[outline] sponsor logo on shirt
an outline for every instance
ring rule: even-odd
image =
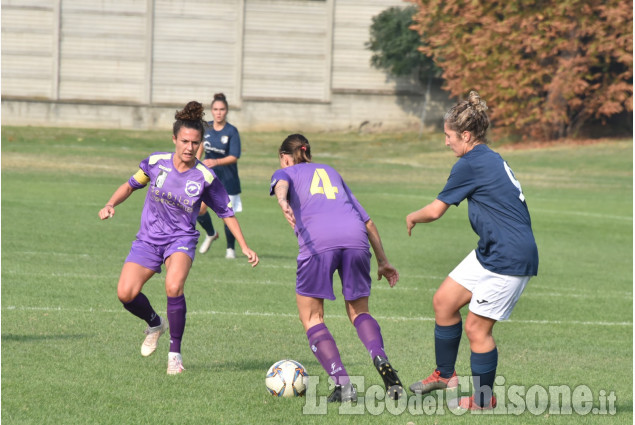
[[[206,149],[206,151],[213,152],[220,154],[225,154],[225,151],[222,149],[217,148],[213,147],[209,147],[209,149]]]
[[[163,191],[153,187],[152,192],[152,198],[155,202],[159,202],[169,206],[176,207],[188,213],[192,213],[193,209],[192,205],[195,203],[195,199],[186,198],[180,194],[178,195]]]
[[[163,185],[168,175],[168,173],[162,170],[159,174],[156,179],[155,186],[158,188],[162,188]]]
[[[190,197],[198,196],[200,194],[201,190],[201,185],[200,183],[195,181],[187,180],[185,188],[185,193]]]
[[[189,249],[189,248],[185,246],[181,246],[176,249],[188,251]]]

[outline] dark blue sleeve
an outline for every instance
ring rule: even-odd
[[[241,155],[241,142],[238,130],[232,126],[232,131],[230,135],[229,148],[227,154],[234,156],[238,159]]]
[[[467,161],[463,159],[459,159],[452,169],[444,188],[436,198],[447,204],[457,206],[475,190],[474,175],[472,168]]]

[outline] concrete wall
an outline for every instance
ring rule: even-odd
[[[365,49],[372,17],[390,6],[404,4],[399,0],[101,0],[2,0],[2,123],[10,125],[38,125],[149,129],[171,127],[175,110],[194,98],[207,105],[215,92],[225,92],[230,105],[228,120],[243,130],[278,130],[369,131],[419,129],[423,103],[423,88],[406,78],[394,79],[368,65],[372,53]],[[437,125],[449,102],[447,94],[439,89],[440,81],[435,81],[426,117],[428,125]]]

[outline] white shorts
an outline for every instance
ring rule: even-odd
[[[229,195],[230,201],[232,205],[232,208],[235,213],[240,212],[242,212],[242,204],[240,196],[240,194],[236,194],[238,195]]]
[[[468,309],[475,314],[499,321],[508,319],[531,276],[514,276],[498,274],[485,269],[477,259],[475,251],[472,251],[448,276],[473,293]]]

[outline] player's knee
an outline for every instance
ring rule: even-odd
[[[442,316],[450,315],[454,313],[454,311],[450,311],[451,309],[451,305],[448,301],[445,296],[437,291],[434,295],[432,300],[434,312],[437,317]]]
[[[489,334],[483,327],[479,326],[473,322],[466,321],[464,328],[467,337],[471,344],[484,342],[489,336]]]
[[[323,314],[315,312],[310,313],[312,314],[299,314],[299,318],[305,330],[305,331],[321,323],[324,323]]]
[[[183,286],[185,286],[177,282],[175,283],[166,283],[166,295],[169,297],[177,297],[183,294]]]
[[[126,304],[129,303],[134,300],[134,299],[136,295],[131,292],[132,291],[127,291],[121,288],[118,288],[117,295],[119,300],[122,304]]]

